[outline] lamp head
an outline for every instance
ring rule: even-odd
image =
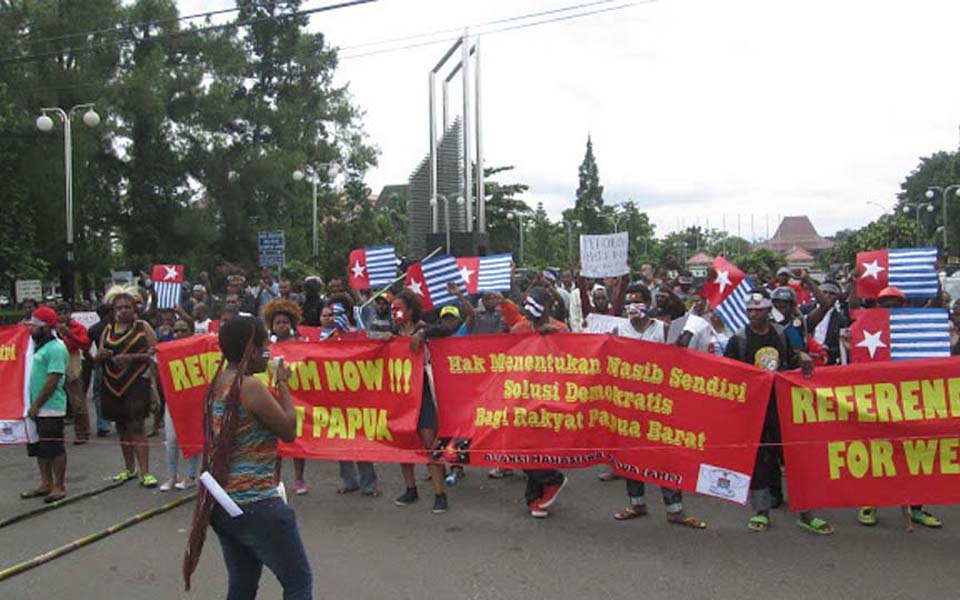
[[[462,206],[464,205],[465,201],[464,197],[462,196],[458,196],[456,200],[457,205]]]
[[[51,118],[45,114],[44,114],[36,119],[36,125],[39,130],[44,132],[48,132],[52,130],[54,124]]]
[[[92,128],[98,126],[101,120],[100,116],[90,107],[84,114],[82,118],[85,125]]]
[[[933,199],[935,194],[933,190],[932,189],[928,189],[925,193],[925,197],[928,199]]]
[[[297,169],[292,172],[292,177],[294,181],[301,181],[305,178],[305,174],[302,170],[298,169]]]

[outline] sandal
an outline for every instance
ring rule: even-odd
[[[353,487],[339,486],[336,491],[337,494],[346,494],[355,492],[359,490],[359,487]]]
[[[30,491],[20,492],[20,499],[29,499],[49,496],[50,490],[35,489]]]
[[[706,529],[707,525],[705,522],[679,513],[679,514],[667,516],[667,522],[672,524],[695,529]]]
[[[930,513],[922,509],[910,510],[910,517],[913,522],[931,528],[938,528],[942,527],[942,522]]]
[[[800,520],[796,521],[798,526],[808,531],[821,535],[830,535],[834,533],[833,527],[826,521],[815,516],[808,521]]]
[[[373,497],[378,497],[382,496],[382,492],[379,488],[375,488],[375,489],[367,491],[363,491],[362,493],[364,496]]]
[[[749,519],[747,526],[750,531],[757,532],[764,532],[768,530],[770,526],[770,522],[769,517],[762,515],[755,515]]]
[[[861,525],[868,526],[874,526],[878,524],[877,511],[875,507],[863,507],[859,509],[857,516],[857,520]]]
[[[138,476],[137,470],[130,471],[125,469],[125,470],[113,477],[113,481],[118,482],[125,482]]]
[[[647,515],[647,510],[646,506],[630,506],[613,515],[613,518],[619,521],[623,521],[635,519]]]
[[[66,498],[68,494],[63,493],[58,495],[48,495],[44,498],[43,502],[47,504],[51,504],[57,502]]]
[[[156,477],[151,474],[147,473],[142,477],[140,481],[140,485],[146,488],[156,488],[159,482]]]

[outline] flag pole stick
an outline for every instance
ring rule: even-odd
[[[405,272],[393,280],[380,290],[378,291],[360,306],[358,310],[362,310],[378,298],[383,295],[396,283],[406,278],[407,272]],[[443,250],[443,246],[438,246],[428,255],[421,259],[421,261],[430,259]]]

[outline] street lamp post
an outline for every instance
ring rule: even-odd
[[[623,215],[617,216],[609,216],[609,215],[605,217],[610,220],[614,225],[615,231],[614,229],[614,233],[618,233],[619,231],[619,222],[621,219]]]
[[[920,241],[920,220],[921,210],[925,208],[929,212],[933,213],[934,209],[933,203],[929,204],[922,202],[917,202],[913,203],[909,202],[904,202],[903,211],[904,214],[909,214],[910,210],[913,209],[916,217],[916,243],[919,247]]]
[[[313,264],[315,268],[319,268],[319,239],[318,216],[318,190],[320,181],[319,172],[319,168],[323,167],[327,175],[328,181],[332,183],[339,173],[339,165],[330,161],[329,163],[321,163],[316,166],[308,166],[303,169],[296,169],[292,174],[294,181],[301,181],[309,177],[309,180],[312,185],[312,250]]]
[[[516,214],[512,212],[507,214],[508,220],[513,220],[516,218],[518,222],[519,236],[519,252],[520,264],[524,264],[524,216],[521,214]]]
[[[947,225],[949,193],[951,189],[955,189],[955,195],[960,198],[960,184],[951,184],[944,188],[940,186],[929,186],[924,196],[931,201],[935,196],[935,191],[941,192],[942,206],[942,211],[943,229],[942,234],[944,255],[948,256],[947,247],[948,249],[948,229]]]
[[[40,109],[42,114],[36,120],[37,129],[47,133],[53,129],[54,123],[49,114],[54,114],[62,121],[64,128],[65,195],[66,229],[67,261],[64,276],[64,297],[68,300],[74,300],[74,246],[73,213],[72,151],[72,138],[71,119],[76,112],[82,109],[86,109],[82,118],[85,125],[92,128],[97,126],[100,122],[100,117],[93,109],[94,103],[85,103],[73,107],[67,111],[57,107],[49,107]]]
[[[581,226],[581,222],[578,220],[571,221],[563,220],[567,232],[568,250],[568,264],[572,262],[572,231],[574,226],[579,227]]]
[[[451,234],[449,208],[449,200],[444,194],[436,194],[431,200],[430,202],[435,214],[438,207],[438,198],[443,200],[444,213],[445,231],[446,252],[449,256],[451,248]],[[458,195],[456,202],[459,206],[463,206],[465,202],[464,197]]]

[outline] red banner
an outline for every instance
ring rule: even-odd
[[[384,462],[426,462],[426,456],[416,430],[423,382],[423,354],[411,354],[408,340],[399,339],[389,343],[373,340],[338,342],[290,342],[271,345],[271,356],[283,358],[291,369],[289,388],[297,410],[297,439],[289,444],[281,443],[279,453],[284,456],[337,460],[360,460]],[[184,456],[189,456],[202,451],[202,404],[208,385],[221,359],[216,336],[206,335],[158,345],[158,359],[164,392]],[[263,380],[273,387],[264,373]]]
[[[178,443],[184,456],[189,457],[201,453],[203,448],[203,402],[210,382],[217,370],[222,357],[219,347],[217,334],[206,334],[157,344],[157,357],[161,383],[167,408],[174,423]]]
[[[26,379],[29,364],[32,360],[32,346],[28,328],[22,325],[0,327],[0,382],[4,382],[0,387],[0,444],[10,444],[25,443],[27,439],[26,423],[24,416],[30,400]]]
[[[555,334],[544,336],[533,334],[447,338],[431,342],[432,365],[439,404],[440,429],[437,455],[451,462],[530,469],[583,467],[607,462],[625,476],[745,504],[760,432],[774,376],[742,363],[667,345],[602,335]]]
[[[960,437],[960,361],[953,359],[930,359],[866,364],[818,369],[809,380],[797,374],[781,374],[777,379],[777,396],[789,485],[791,509],[800,510],[816,508],[924,504],[951,504],[960,502]]]
[[[407,339],[398,339],[388,343],[379,340],[310,342],[290,342],[271,346],[271,354],[283,357],[292,370],[289,386],[298,414],[297,438],[293,443],[280,445],[280,455],[319,459],[372,461],[377,462],[426,462],[427,457],[416,430],[423,384],[423,353],[412,354]]]

